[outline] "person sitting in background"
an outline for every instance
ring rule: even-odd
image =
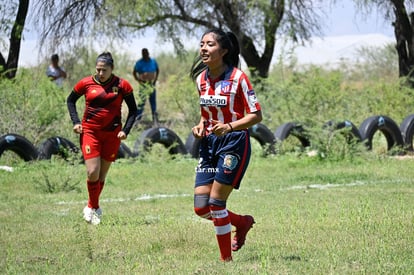
[[[59,65],[59,58],[58,54],[53,54],[51,57],[51,62],[47,69],[46,74],[56,85],[60,87],[63,85],[63,81],[67,76],[67,75],[64,69],[60,66]]]

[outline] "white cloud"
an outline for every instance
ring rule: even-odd
[[[311,41],[304,46],[297,47],[294,52],[300,64],[313,64],[317,65],[326,64],[335,64],[341,61],[351,61],[356,59],[356,50],[362,47],[375,46],[380,47],[390,43],[395,43],[394,39],[382,34],[364,34],[362,35],[351,35],[333,36],[322,38],[312,38]],[[147,37],[145,38],[135,39],[129,43],[124,43],[119,46],[119,50],[127,53],[136,58],[140,57],[141,48],[145,47],[149,48],[152,56],[156,56],[162,52],[173,52],[173,46],[169,43],[162,43],[154,37]],[[37,45],[37,41],[32,39],[23,41],[20,54],[19,62],[19,66],[33,66],[39,63],[43,59],[38,54],[39,50]],[[197,38],[192,41],[187,41],[186,45],[190,48],[197,48]],[[274,62],[281,51],[281,49],[275,49]]]
[[[364,47],[384,47],[386,44],[395,43],[395,39],[382,34],[364,34],[362,35],[350,35],[334,36],[322,38],[313,38],[310,44],[296,48],[295,53],[299,63],[306,64],[334,64],[340,62],[341,60],[346,61],[354,61],[357,57],[357,49]]]

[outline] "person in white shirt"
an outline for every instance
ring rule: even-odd
[[[67,76],[66,72],[65,71],[62,67],[59,66],[59,57],[57,54],[53,54],[51,57],[51,63],[48,67],[46,72],[47,76],[52,80],[50,81],[54,81],[55,84],[60,87],[63,85],[63,81]]]

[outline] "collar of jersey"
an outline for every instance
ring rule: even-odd
[[[101,85],[105,85],[110,82],[113,78],[114,75],[112,73],[111,75],[108,79],[108,80],[104,82],[100,82],[96,77],[96,75],[94,75],[92,76],[94,81],[98,84]]]

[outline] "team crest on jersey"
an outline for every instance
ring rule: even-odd
[[[228,154],[229,155],[225,155],[223,163],[223,167],[227,169],[232,170],[237,166],[238,162],[238,160],[236,156]]]
[[[258,102],[257,101],[257,100],[254,90],[249,90],[247,93],[248,96],[250,101],[254,103]]]
[[[222,94],[226,94],[230,93],[232,85],[230,84],[233,84],[229,81],[222,81],[221,84],[221,92]]]
[[[205,95],[200,97],[200,105],[203,106],[210,106],[221,107],[225,107],[227,104],[227,97],[223,96],[215,95]]]
[[[112,91],[114,94],[118,94],[118,92],[119,88],[115,86],[116,87],[112,87]]]

